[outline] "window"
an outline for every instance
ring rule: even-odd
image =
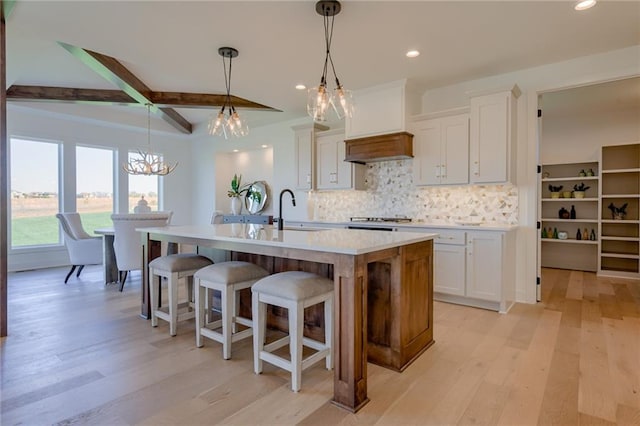
[[[11,230],[10,235],[12,248],[28,246],[59,244],[60,239],[58,222],[55,215],[59,210],[59,156],[60,148],[59,143],[10,138],[10,167],[11,171],[10,182],[11,197],[10,201],[11,217]]]
[[[159,203],[158,195],[159,191],[159,181],[158,176],[133,175],[129,175],[129,186],[128,209],[129,213],[134,211],[134,209],[143,196],[144,197],[152,211],[157,211]],[[137,152],[129,152],[129,160],[140,158],[140,154]]]
[[[76,211],[81,214],[83,226],[88,233],[98,228],[113,226],[110,217],[113,212],[113,168],[113,150],[79,146],[76,149]]]

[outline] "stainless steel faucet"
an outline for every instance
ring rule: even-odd
[[[279,214],[280,216],[278,220],[278,230],[283,230],[284,224],[283,214],[282,209],[282,201],[284,193],[288,192],[291,196],[293,206],[296,206],[296,203],[294,193],[289,189],[284,189],[280,192],[279,199]]]

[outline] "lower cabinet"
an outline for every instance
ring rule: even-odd
[[[505,314],[515,302],[515,231],[480,230],[476,231],[426,228],[414,229],[417,232],[437,233],[438,237],[434,241],[434,299],[441,301],[495,310]]]

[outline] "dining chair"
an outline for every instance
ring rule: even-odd
[[[140,233],[136,231],[136,228],[149,227],[159,227],[168,225],[172,215],[171,211],[164,212],[121,214],[112,214],[111,218],[113,222],[114,230],[114,249],[118,271],[118,276],[120,284],[119,290],[123,291],[128,272],[135,270],[141,270],[143,263],[143,254]]]
[[[84,230],[79,213],[74,212],[56,214],[63,232],[65,245],[67,249],[71,265],[71,269],[66,276],[64,281],[65,285],[78,266],[76,277],[79,277],[85,265],[101,264],[103,259],[102,242],[101,237],[94,237],[90,235]]]

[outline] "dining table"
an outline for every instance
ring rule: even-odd
[[[335,357],[333,403],[352,412],[356,412],[369,401],[367,393],[367,361],[401,372],[433,343],[433,240],[437,233],[393,232],[344,229],[307,229],[301,228],[280,230],[270,225],[244,224],[209,224],[205,225],[175,225],[140,229],[143,259],[143,288],[141,302],[141,315],[150,317],[148,262],[159,255],[158,245],[163,242],[193,245],[199,248],[210,248],[283,260],[295,260],[330,265],[334,283],[334,322],[333,353]],[[288,265],[281,261],[273,265]]]

